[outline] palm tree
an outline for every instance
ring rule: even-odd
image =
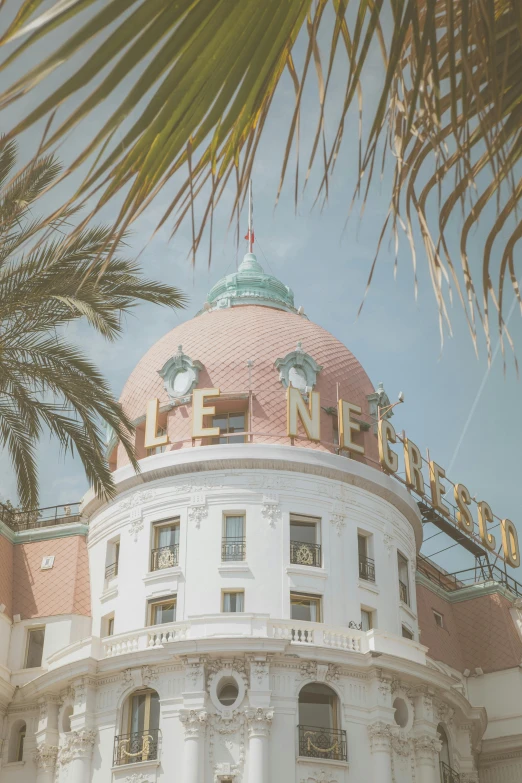
[[[19,498],[25,509],[38,506],[37,443],[45,428],[57,437],[64,451],[77,451],[90,481],[99,494],[112,496],[114,485],[104,454],[103,428],[110,425],[123,445],[133,466],[137,469],[132,436],[133,428],[97,368],[65,337],[67,328],[76,320],[83,319],[108,340],[115,340],[122,332],[122,316],[140,302],[150,302],[174,308],[182,307],[185,300],[177,289],[142,278],[136,264],[113,253],[109,259],[106,249],[112,231],[100,226],[84,229],[70,237],[65,230],[70,211],[65,210],[51,220],[33,217],[31,209],[39,195],[55,181],[60,172],[60,166],[52,156],[40,157],[21,173],[8,180],[16,162],[16,143],[4,141],[0,149],[0,446],[8,451],[16,474]]]
[[[46,139],[42,149],[49,150],[85,117],[112,96],[112,112],[68,168],[74,172],[87,158],[95,161],[74,197],[81,200],[97,193],[96,211],[123,190],[125,196],[116,223],[116,239],[175,175],[186,170],[159,225],[175,214],[174,230],[188,213],[192,223],[194,252],[230,177],[236,180],[236,210],[242,202],[274,94],[285,70],[289,73],[295,89],[295,108],[282,154],[281,190],[294,144],[297,150],[302,96],[307,77],[315,70],[319,89],[318,123],[303,185],[314,165],[323,166],[318,197],[325,198],[343,137],[347,113],[354,100],[362,107],[362,78],[368,54],[377,42],[383,54],[384,76],[367,135],[359,148],[359,177],[354,192],[365,199],[381,154],[392,153],[394,170],[389,212],[383,231],[405,229],[415,265],[417,231],[421,235],[442,322],[450,323],[445,303],[453,285],[461,299],[474,340],[476,315],[481,319],[489,345],[491,300],[496,308],[500,336],[506,331],[503,318],[504,284],[507,276],[520,302],[513,251],[522,234],[522,225],[515,220],[522,187],[516,167],[522,153],[522,5],[519,0],[351,0],[241,0],[107,0],[88,18],[77,16],[91,5],[91,0],[59,0],[37,16],[42,0],[24,0],[0,42],[15,45],[1,67],[11,66],[38,43],[50,54],[17,78],[0,96],[3,108],[40,85],[63,64],[61,84],[19,121],[11,135],[17,134],[52,113],[78,91],[91,88]],[[345,70],[345,92],[338,125],[328,137],[325,127],[325,110],[335,66]],[[482,269],[468,261],[468,239],[480,217],[491,220],[483,247]],[[47,44],[48,36],[78,17],[75,29],[56,46]],[[193,204],[199,193],[207,199],[200,226],[196,226]],[[451,241],[461,209],[463,214],[457,261]],[[79,66],[68,61],[89,42],[93,50]],[[304,43],[302,66],[297,70],[293,56],[297,40]],[[329,24],[327,50],[321,53],[318,32]],[[130,88],[118,104],[115,91],[128,76]],[[492,257],[500,258],[497,284],[493,283]],[[295,183],[296,200],[299,186],[299,163]]]

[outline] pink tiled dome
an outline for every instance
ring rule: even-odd
[[[342,343],[321,327],[296,313],[268,306],[246,304],[205,312],[169,332],[146,353],[128,379],[120,398],[125,411],[132,420],[143,418],[149,400],[158,397],[162,406],[168,405],[170,400],[158,371],[177,353],[180,345],[184,354],[202,365],[198,382],[198,388],[218,387],[222,394],[249,392],[249,359],[254,363],[250,369],[252,397],[252,432],[256,433],[253,442],[289,443],[286,433],[286,393],[274,362],[295,350],[298,343],[321,367],[314,390],[320,392],[322,408],[336,408],[337,396],[361,406],[364,420],[370,423],[367,396],[374,391],[373,385],[359,362]],[[191,405],[181,404],[168,411],[167,427],[170,443],[167,449],[176,449],[191,445]],[[323,410],[321,422],[321,444],[312,444],[308,441],[296,441],[296,445],[330,450],[327,445],[333,442],[333,417]],[[371,429],[363,434],[367,456],[373,461],[377,457],[375,437]],[[119,468],[126,460],[120,446],[117,462]]]

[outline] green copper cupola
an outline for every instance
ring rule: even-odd
[[[253,253],[249,252],[245,256],[237,271],[224,277],[213,286],[208,295],[202,312],[212,310],[243,305],[258,305],[270,307],[296,313],[297,310],[294,305],[294,295],[291,289],[272,275],[266,274]]]

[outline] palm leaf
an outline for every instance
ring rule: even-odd
[[[66,134],[110,97],[125,78],[130,80],[130,91],[112,111],[67,170],[71,173],[87,160],[95,161],[74,197],[79,202],[95,197],[94,213],[116,195],[121,202],[107,259],[128,227],[172,178],[185,172],[158,225],[172,218],[175,231],[185,218],[192,221],[193,253],[197,250],[205,229],[232,173],[237,181],[231,220],[244,200],[255,157],[274,94],[286,68],[291,76],[297,98],[282,154],[281,176],[276,199],[282,191],[291,155],[296,150],[294,201],[299,198],[299,128],[303,90],[313,61],[319,85],[319,117],[302,187],[319,161],[323,169],[316,201],[325,201],[343,138],[347,115],[355,98],[362,109],[362,83],[368,54],[377,40],[386,70],[367,136],[359,141],[359,176],[353,191],[366,202],[381,151],[393,154],[389,212],[379,246],[387,230],[406,233],[415,267],[420,256],[416,235],[420,235],[439,310],[441,335],[450,322],[447,304],[455,289],[466,312],[473,340],[478,317],[490,342],[490,304],[496,309],[499,332],[506,335],[502,309],[506,277],[518,296],[513,250],[521,236],[515,221],[521,193],[516,171],[522,152],[522,7],[519,0],[359,0],[355,7],[346,0],[158,0],[152,5],[146,0],[107,0],[99,11],[82,23],[78,17],[90,4],[89,0],[60,0],[40,14],[38,0],[25,0],[0,43],[12,45],[2,69],[20,60],[24,53],[66,22],[75,24],[74,32],[36,66],[21,74],[0,96],[1,108],[17,100],[66,63],[67,74],[55,90],[16,125],[10,139],[68,102],[81,89],[92,88],[80,105],[70,110],[47,138],[42,149],[49,152]],[[334,61],[338,63],[343,49],[345,57],[345,94],[340,119],[329,146],[326,141],[324,119]],[[481,274],[469,264],[468,239],[480,216],[489,221]],[[308,40],[301,70],[297,71],[293,52],[301,30]],[[68,62],[89,43],[95,48],[82,66],[72,70]],[[460,247],[454,247],[449,227],[463,211]],[[204,188],[209,191],[199,227],[195,223],[194,200],[203,197]],[[328,23],[332,29],[325,57],[319,47],[320,28]],[[493,245],[502,259],[496,284],[490,270]]]

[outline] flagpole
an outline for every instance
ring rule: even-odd
[[[252,181],[250,178],[249,183],[249,195],[248,218],[248,233],[249,253],[252,253],[253,249],[253,212],[252,189]]]

